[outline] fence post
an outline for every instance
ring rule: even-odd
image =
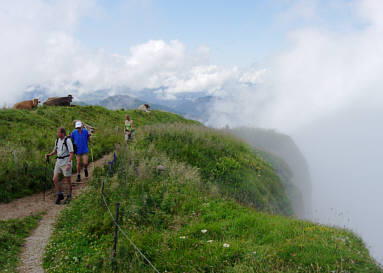
[[[108,162],[108,177],[111,177],[113,173],[112,167],[113,165],[113,161],[109,161],[111,162]]]
[[[17,152],[18,151],[14,150],[14,163],[17,164],[18,162]]]
[[[114,236],[113,253],[113,259],[115,259],[117,250],[118,229],[118,225],[119,211],[120,204],[118,201],[116,204],[116,215],[114,221]]]

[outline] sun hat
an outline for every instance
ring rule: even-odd
[[[77,121],[75,124],[75,128],[81,128],[82,126],[82,122],[81,121]]]

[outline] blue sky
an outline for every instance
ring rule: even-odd
[[[160,0],[156,1],[144,0],[125,0],[111,1],[101,0],[97,2],[99,6],[99,12],[91,16],[83,17],[76,33],[77,38],[91,48],[103,48],[108,51],[123,54],[127,54],[130,46],[143,43],[149,40],[179,40],[190,49],[203,45],[210,47],[212,62],[221,65],[257,66],[262,64],[273,54],[288,45],[286,37],[289,32],[295,29],[311,27],[337,29],[343,32],[357,27],[361,24],[351,15],[350,1],[341,0],[301,1],[278,0],[274,1],[257,0],[227,1],[212,0],[208,1],[195,0],[191,1]]]

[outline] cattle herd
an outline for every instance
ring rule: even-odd
[[[73,97],[72,95],[69,95],[65,97],[52,97],[47,99],[43,104],[43,105],[48,106],[73,106],[75,105],[71,105]],[[27,110],[31,110],[37,108],[40,101],[39,99],[31,99],[33,100],[28,100],[16,103],[13,107],[14,109]],[[136,109],[146,112],[150,112],[150,105],[148,104],[142,104]]]
[[[65,97],[56,97],[48,98],[43,104],[43,105],[50,106],[71,106],[72,99],[73,99],[72,95],[69,95]],[[33,100],[28,100],[16,103],[13,108],[18,109],[27,110],[31,110],[37,107],[40,102],[39,99],[31,99]]]

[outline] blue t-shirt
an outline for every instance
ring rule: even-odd
[[[88,137],[89,135],[87,130],[86,129],[82,129],[80,134],[78,129],[76,129],[71,133],[71,137],[74,141],[74,145],[75,143],[77,146],[77,154],[89,153],[88,142]]]

